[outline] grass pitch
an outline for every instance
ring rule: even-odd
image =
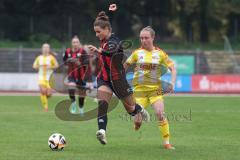
[[[131,159],[138,160],[170,160],[175,159],[180,160],[207,159],[211,160],[240,159],[240,140],[239,136],[240,132],[240,97],[165,97],[165,107],[170,123],[171,137],[171,141],[177,150],[166,150],[162,148],[160,135],[156,122],[152,116],[152,122],[144,123],[140,131],[136,132],[133,129],[133,125],[126,113],[121,104],[109,114],[109,119],[107,135],[108,139],[108,144],[104,147],[96,140],[95,133],[97,129],[96,119],[82,122],[68,122],[59,120],[55,115],[54,110],[55,105],[67,97],[52,97],[50,100],[50,112],[44,113],[41,107],[39,97],[35,96],[0,96],[0,160],[55,160],[117,160],[127,160]],[[52,151],[48,148],[47,141],[49,136],[54,132],[58,132],[64,135],[67,141],[67,145],[64,150],[60,152]],[[96,103],[89,99],[87,99],[85,107],[87,111],[89,106],[96,107]],[[152,108],[148,108],[148,111],[153,114]]]

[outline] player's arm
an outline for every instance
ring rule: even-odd
[[[171,84],[172,84],[169,89],[171,93],[172,91],[173,93],[175,86],[177,72],[173,62],[171,59],[170,60],[168,56],[164,51],[163,53],[163,64],[165,64],[171,72]]]
[[[87,45],[88,48],[90,52],[90,54],[97,54],[102,52],[102,48],[98,48],[92,45]]]
[[[68,49],[66,49],[63,55],[63,61],[66,66],[67,64],[71,63],[72,59],[73,58],[69,58],[68,55]]]
[[[113,4],[110,4],[109,7],[108,11],[109,21],[111,25],[112,23],[113,17],[113,13],[117,10],[117,6],[114,2]]]
[[[51,65],[50,69],[55,69],[59,67],[59,65],[55,57],[53,56],[52,55]]]
[[[39,69],[39,57],[37,57],[34,62],[32,68],[36,70]]]
[[[67,53],[67,49],[63,54],[63,62],[65,63],[66,62],[68,58]]]
[[[176,79],[177,73],[176,69],[174,65],[173,63],[173,65],[169,67],[169,69],[171,72],[171,83],[173,86],[173,90],[175,87]]]
[[[137,53],[135,52],[133,52],[127,59],[123,65],[126,72],[130,65],[131,65],[135,64],[137,61]]]

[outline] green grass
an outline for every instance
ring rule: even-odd
[[[149,122],[144,124],[139,132],[132,131],[133,123],[121,118],[126,113],[120,104],[118,108],[111,112],[109,116],[108,137],[108,144],[105,146],[100,145],[94,136],[97,129],[96,119],[83,122],[68,122],[59,120],[54,113],[54,106],[65,97],[53,97],[50,101],[50,112],[45,114],[40,106],[39,97],[16,96],[0,96],[0,159],[3,160],[44,160],[113,160],[117,159],[126,160],[132,159],[139,160],[170,160],[174,159],[181,160],[205,159],[214,160],[221,160],[226,159],[237,160],[240,156],[239,150],[240,142],[239,134],[240,130],[239,123],[240,125],[240,101],[239,97],[208,97],[165,97],[166,111],[170,120],[171,135],[171,140],[177,150],[164,150],[161,145],[161,140],[156,121]],[[47,142],[49,136],[55,132],[59,132],[64,135],[68,143],[64,151],[60,152],[51,151],[48,147]],[[97,105],[88,100],[85,107]],[[150,107],[149,112],[153,113]]]

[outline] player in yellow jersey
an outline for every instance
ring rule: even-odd
[[[129,65],[136,64],[133,80],[134,95],[136,99],[136,102],[146,108],[150,105],[152,106],[155,112],[157,118],[159,122],[159,129],[163,139],[164,148],[169,149],[174,149],[174,147],[170,144],[169,139],[170,134],[169,131],[169,124],[164,114],[164,106],[162,90],[163,85],[161,80],[159,79],[166,71],[168,68],[171,72],[171,84],[167,88],[168,92],[173,92],[174,86],[176,79],[176,71],[173,62],[169,59],[167,54],[162,50],[154,46],[153,41],[154,43],[155,31],[149,26],[142,29],[140,33],[141,48],[134,51],[125,63],[125,69],[127,69]],[[138,130],[139,128],[137,121],[139,121],[139,117],[134,117],[135,125],[135,130]]]
[[[37,70],[38,70],[38,82],[41,94],[41,97],[40,95],[42,105],[46,113],[48,110],[48,99],[51,95],[51,88],[49,83],[50,77],[54,69],[55,69],[58,67],[58,63],[55,57],[51,54],[50,45],[46,43],[42,45],[42,54],[38,56],[35,60],[33,64],[33,68]]]

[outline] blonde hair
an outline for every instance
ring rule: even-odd
[[[154,37],[155,37],[155,33],[154,29],[150,26],[148,26],[144,28],[140,31],[143,32],[141,31],[146,31],[150,32],[151,36]]]

